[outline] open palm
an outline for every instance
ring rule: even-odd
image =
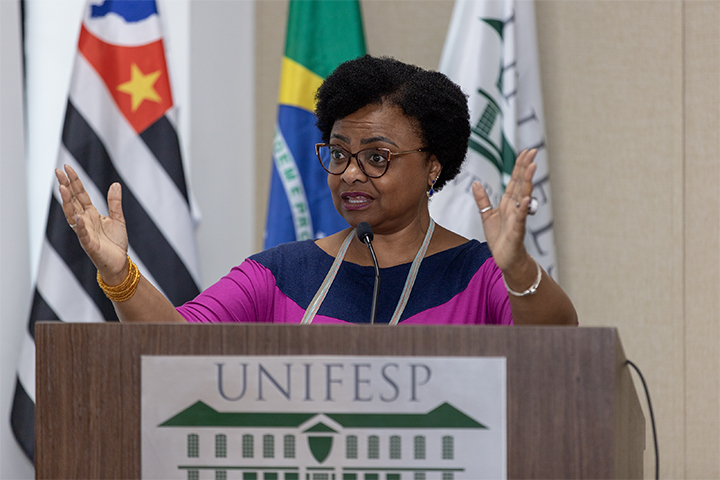
[[[487,243],[499,268],[504,271],[522,262],[527,258],[528,254],[524,246],[524,240],[526,229],[526,223],[533,185],[532,180],[537,166],[534,162],[536,150],[524,150],[517,158],[510,180],[498,206],[493,209],[487,194],[479,182],[475,182],[472,187],[477,206],[480,211]]]
[[[128,240],[126,226],[122,208],[120,183],[113,183],[108,192],[108,216],[100,215],[90,198],[77,174],[70,166],[66,165],[63,172],[59,169],[55,171],[62,200],[62,208],[69,225],[75,232],[82,247],[106,281],[111,282],[115,279],[119,281],[123,280],[127,261]]]

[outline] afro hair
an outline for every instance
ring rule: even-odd
[[[434,187],[437,191],[458,174],[466,154],[470,133],[469,114],[466,96],[460,87],[442,73],[425,70],[417,66],[404,63],[392,58],[366,55],[340,64],[326,79],[316,93],[316,107],[317,125],[321,132],[323,141],[328,142],[334,123],[370,104],[398,106],[406,116],[416,121],[429,152],[435,156],[443,167],[441,174]]]

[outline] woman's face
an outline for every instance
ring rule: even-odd
[[[378,178],[368,178],[359,167],[354,157],[342,175],[328,175],[328,181],[336,209],[350,225],[356,226],[363,221],[369,222],[376,234],[392,233],[421,220],[423,214],[427,215],[427,199],[426,192],[432,182],[439,175],[441,168],[435,157],[425,152],[417,152],[391,158],[386,174]],[[328,143],[342,146],[353,154],[365,148],[385,148],[394,153],[427,147],[418,133],[419,129],[414,121],[405,116],[398,106],[369,105],[335,122]]]

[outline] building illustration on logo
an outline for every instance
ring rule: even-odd
[[[466,467],[472,460],[473,445],[488,428],[446,402],[426,413],[395,413],[219,412],[200,400],[157,426],[159,430],[173,434],[172,449],[184,443],[183,462],[176,467],[186,473],[186,479],[304,480],[453,480],[471,477]]]

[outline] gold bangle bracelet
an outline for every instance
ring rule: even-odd
[[[107,297],[114,302],[123,302],[129,300],[134,294],[140,281],[140,274],[137,267],[128,256],[128,273],[125,279],[119,284],[114,286],[110,286],[105,283],[99,271],[97,273],[97,282]]]

